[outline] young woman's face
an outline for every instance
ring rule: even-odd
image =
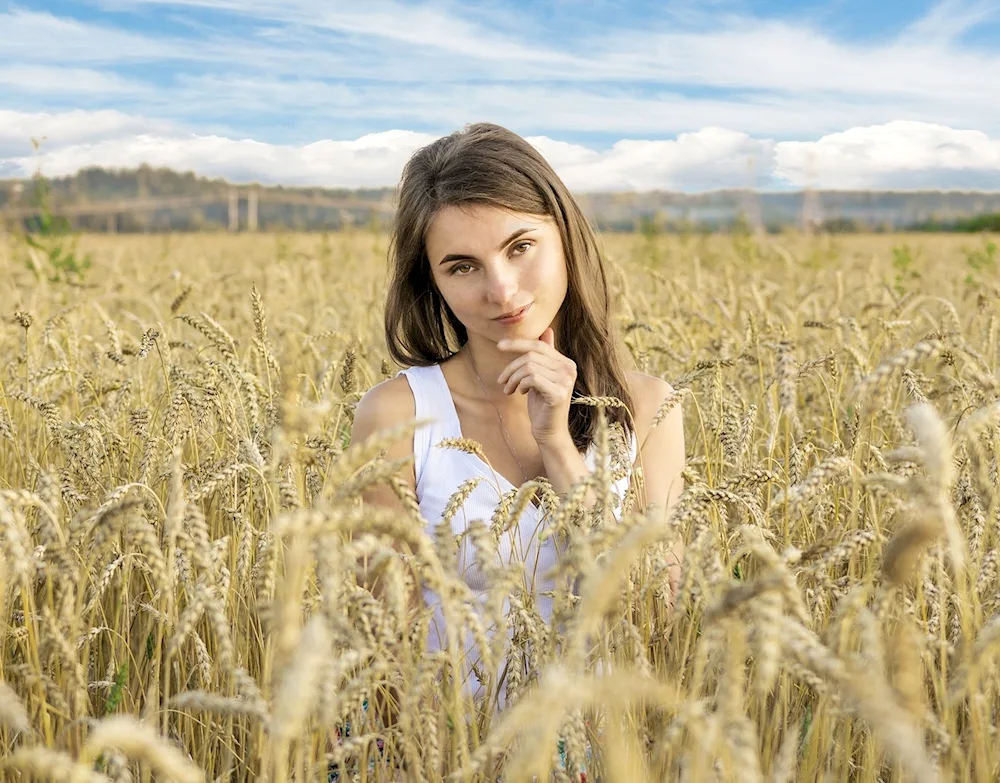
[[[507,338],[538,338],[553,322],[566,296],[568,279],[564,250],[558,229],[551,218],[508,211],[487,205],[445,206],[432,219],[425,238],[425,243],[434,283],[454,314],[471,335],[479,335],[494,342]],[[527,307],[513,318],[501,318]]]

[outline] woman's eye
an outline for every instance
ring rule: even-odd
[[[528,241],[523,241],[514,246],[514,249],[517,254],[522,254],[526,252],[528,248],[530,248],[532,243]]]
[[[465,274],[472,269],[471,265],[466,263],[457,264],[451,268],[451,274]],[[461,270],[468,270],[466,271],[459,271]]]

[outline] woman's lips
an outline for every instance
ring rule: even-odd
[[[524,319],[532,304],[528,304],[510,315],[497,318],[494,320],[503,325],[512,325],[518,323]]]

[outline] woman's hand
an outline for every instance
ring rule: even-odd
[[[498,383],[504,384],[504,393],[511,394],[519,392],[528,395],[528,410],[533,436],[540,447],[557,444],[561,445],[572,441],[568,427],[570,405],[577,375],[577,370],[575,362],[557,351],[554,346],[554,332],[549,326],[538,340],[520,339],[505,339],[498,342],[497,346],[500,350],[520,353],[518,357],[510,362],[498,378]]]

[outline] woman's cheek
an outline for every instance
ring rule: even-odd
[[[565,261],[559,256],[545,258],[545,263],[536,265],[536,268],[539,273],[539,278],[538,283],[544,286],[546,290],[555,294],[557,290],[564,291],[567,285],[567,274]]]

